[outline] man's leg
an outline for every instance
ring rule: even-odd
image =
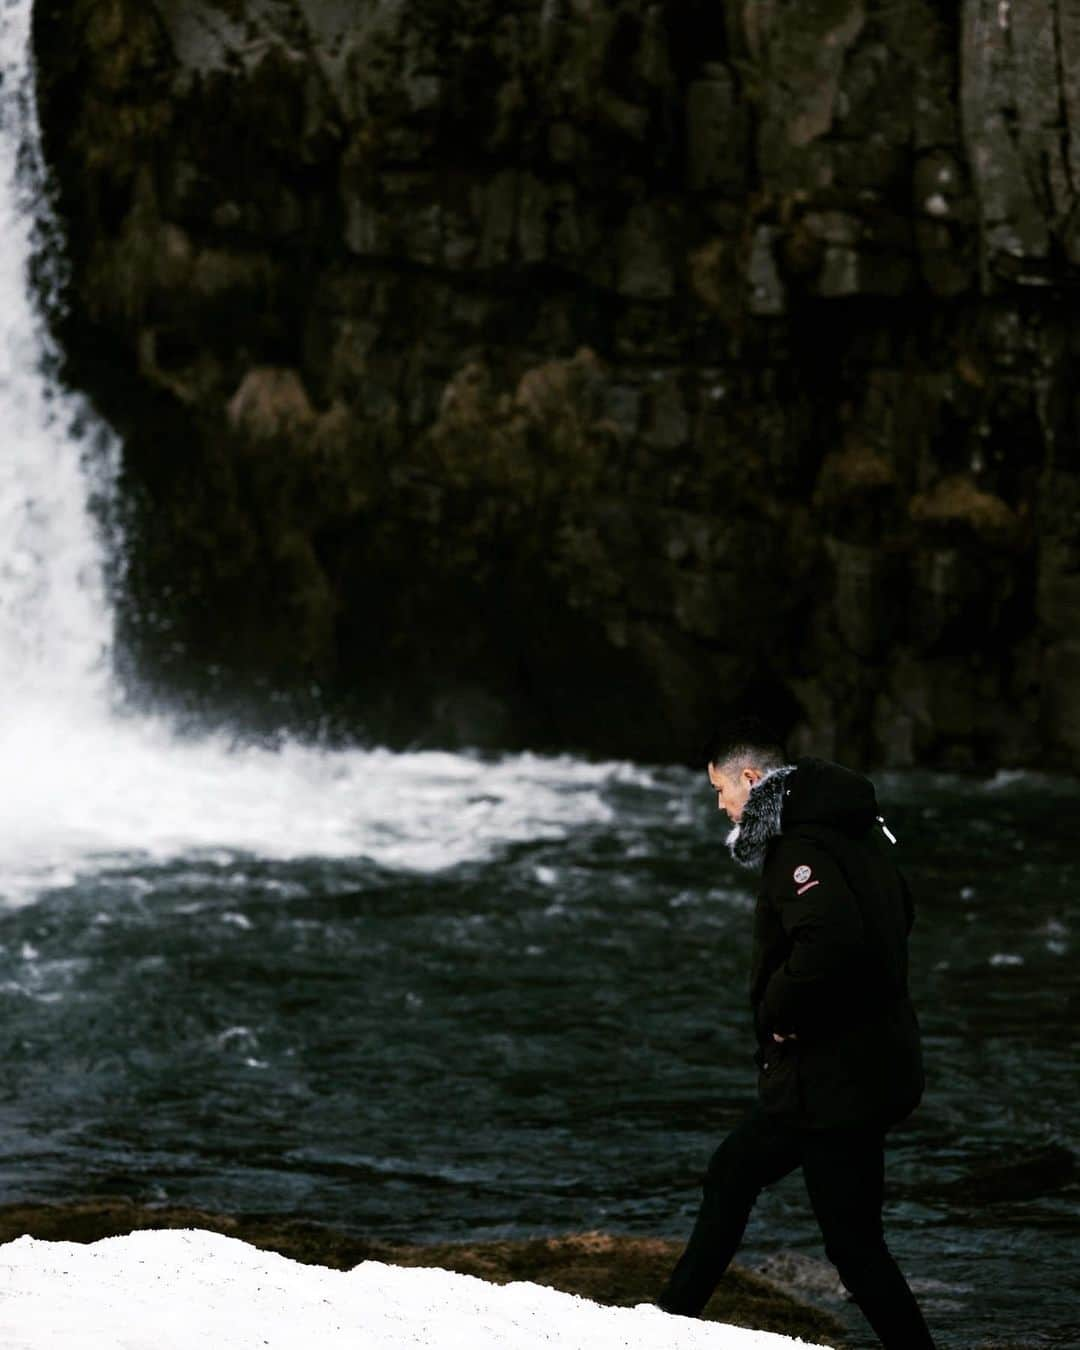
[[[884,1133],[872,1130],[805,1132],[803,1171],[808,1194],[823,1235],[827,1255],[886,1350],[934,1350],[934,1343],[917,1303],[885,1243],[881,1215],[884,1193]]]
[[[755,1106],[714,1151],[703,1180],[703,1198],[689,1241],[656,1303],[666,1311],[694,1317],[702,1311],[739,1245],[751,1210],[761,1189],[795,1170],[801,1160],[801,1138],[796,1132],[781,1126]]]

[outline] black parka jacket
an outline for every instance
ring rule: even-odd
[[[807,758],[767,776],[753,789],[731,849],[741,862],[762,862],[761,888],[755,912],[750,994],[758,1037],[759,1093],[763,1108],[808,1129],[877,1124],[886,1127],[907,1115],[919,1102],[924,1086],[919,1029],[908,993],[907,938],[914,917],[911,896],[881,829],[874,787],[867,778],[824,760]]]

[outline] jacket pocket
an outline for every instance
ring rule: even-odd
[[[799,1116],[803,1108],[797,1049],[793,1044],[777,1043],[763,1050],[758,1079],[758,1093],[763,1109],[772,1114]]]

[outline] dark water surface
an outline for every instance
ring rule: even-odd
[[[235,1211],[287,1211],[376,1237],[421,1241],[583,1231],[686,1236],[707,1156],[751,1096],[754,1080],[745,987],[754,881],[726,859],[723,822],[699,775],[661,768],[605,788],[611,819],[571,828],[565,840],[507,844],[487,860],[424,876],[353,860],[277,862],[213,852],[166,864],[114,857],[0,917],[0,1176],[6,1201],[78,1198],[107,1193]],[[888,1221],[892,1244],[944,1345],[1080,1345],[1080,1186],[1071,1160],[1080,1148],[1076,962],[1080,909],[1080,788],[1070,781],[999,777],[991,783],[910,775],[879,780],[879,791],[920,906],[913,942],[913,988],[924,1029],[930,1086],[923,1108],[892,1137]],[[852,1344],[870,1345],[857,1314],[840,1302],[797,1176],[761,1199],[741,1260],[779,1263],[853,1326]]]

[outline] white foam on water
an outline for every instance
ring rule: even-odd
[[[7,0],[0,14],[0,643],[0,900],[16,904],[124,859],[168,859],[196,850],[242,851],[276,859],[313,856],[370,858],[384,865],[428,871],[484,856],[505,841],[556,837],[583,822],[608,818],[602,788],[614,778],[647,780],[628,765],[593,765],[566,757],[506,756],[493,763],[465,754],[349,750],[330,753],[292,742],[279,750],[233,748],[226,737],[181,740],[165,721],[119,715],[110,704],[113,619],[105,582],[107,552],[89,503],[112,496],[118,455],[117,442],[82,400],[55,387],[45,370],[55,355],[26,280],[36,221],[47,220],[29,44],[31,0]],[[87,428],[80,441],[70,431],[75,424]]]
[[[9,767],[0,784],[0,894],[9,904],[30,901],[40,890],[76,880],[81,873],[140,859],[158,862],[197,851],[242,852],[279,860],[308,857],[367,858],[386,866],[427,872],[488,856],[508,841],[558,838],[582,824],[610,819],[607,785],[640,776],[640,770],[617,762],[591,764],[566,756],[510,755],[494,760],[436,751],[400,754],[378,749],[329,752],[291,742],[276,750],[230,747],[223,739],[179,740],[165,723],[145,719],[66,723],[48,715],[17,720],[0,727],[0,762]]]

